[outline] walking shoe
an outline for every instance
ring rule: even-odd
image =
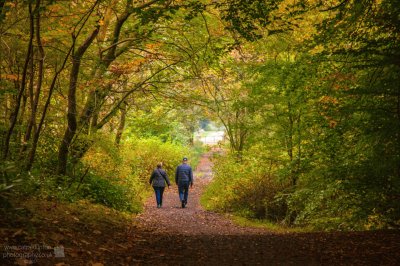
[[[161,204],[159,204],[158,203],[157,208],[161,208]]]
[[[182,206],[181,204],[182,208],[185,208],[185,202],[186,201],[182,200]]]

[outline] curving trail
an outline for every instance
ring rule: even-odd
[[[156,208],[155,197],[149,198],[145,205],[145,211],[138,216],[139,227],[144,229],[151,230],[155,233],[175,235],[232,235],[255,234],[266,234],[266,231],[258,229],[241,227],[235,225],[228,219],[220,215],[203,209],[200,204],[200,196],[205,186],[212,178],[212,165],[209,158],[212,155],[211,152],[203,155],[198,167],[194,173],[195,180],[193,189],[190,189],[188,203],[186,208],[182,209],[178,197],[177,186],[173,185],[165,190],[162,208]],[[173,179],[172,172],[170,179]]]

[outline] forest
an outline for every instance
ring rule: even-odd
[[[218,144],[223,151],[212,157],[214,178],[201,195],[201,204],[208,211],[226,213],[292,228],[328,231],[356,231],[400,228],[400,6],[397,0],[187,0],[13,0],[0,0],[0,133],[1,139],[0,196],[2,227],[12,226],[9,221],[22,214],[18,209],[23,202],[54,202],[66,204],[83,201],[90,206],[98,204],[123,213],[140,213],[151,191],[147,185],[148,179],[157,162],[163,162],[171,177],[183,156],[188,156],[193,166],[197,165],[202,154],[210,149],[194,139],[194,134],[205,121],[212,121],[225,130],[225,141]]]

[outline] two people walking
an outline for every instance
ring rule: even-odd
[[[189,190],[189,185],[191,189],[193,186],[193,173],[192,168],[188,165],[188,161],[187,157],[184,157],[181,164],[176,168],[175,177],[175,182],[178,186],[178,190],[181,207],[185,208],[187,203]],[[158,163],[156,169],[152,173],[150,179],[150,183],[153,187],[155,192],[157,204],[158,208],[162,207],[162,202],[163,194],[166,184],[170,187],[170,182],[168,178],[167,174],[163,168],[162,170],[162,163]]]

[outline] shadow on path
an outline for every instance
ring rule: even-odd
[[[154,196],[149,199],[145,206],[145,211],[137,219],[138,224],[137,231],[131,236],[135,246],[132,251],[132,263],[140,265],[144,264],[161,265],[400,265],[400,231],[341,232],[325,233],[293,233],[279,234],[256,228],[248,228],[237,226],[224,216],[205,210],[200,206],[199,199],[202,191],[212,178],[212,174],[210,158],[212,152],[204,154],[199,165],[195,172],[195,186],[190,192],[187,208],[181,209],[176,186],[166,189],[163,208],[157,210]],[[169,173],[172,180],[174,173]]]

